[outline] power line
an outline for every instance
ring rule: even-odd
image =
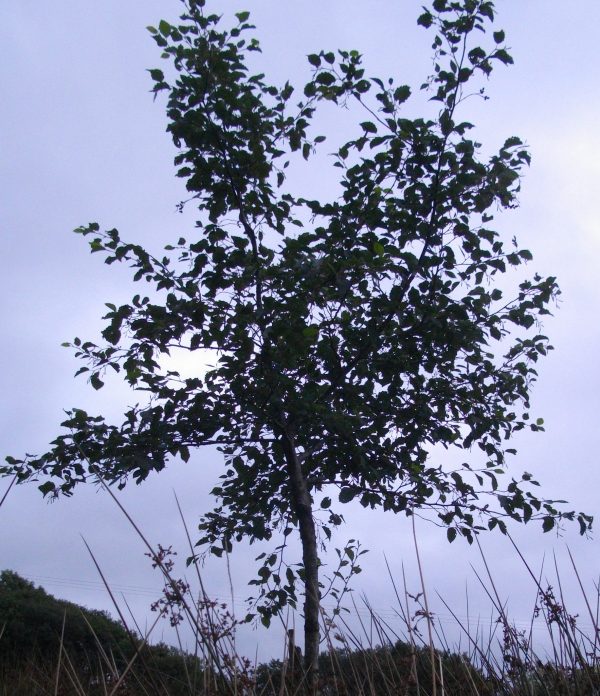
[[[83,579],[63,578],[52,576],[22,574],[27,579],[45,585],[89,591],[106,593],[106,588],[103,582]],[[470,629],[479,629],[493,626],[498,623],[498,619],[488,615],[487,619],[480,616],[461,614],[454,615],[445,612],[432,612],[433,622],[448,626],[459,626],[459,623]],[[376,619],[405,623],[402,613],[390,607],[386,608],[378,608],[371,606],[355,607],[348,612],[344,611],[343,617],[357,616],[363,619]],[[161,597],[163,593],[163,589],[159,587],[149,587],[110,583],[111,592],[130,596],[147,597],[155,600]],[[532,623],[531,619],[509,619],[510,626],[521,630],[528,630],[532,625],[535,632],[546,628],[544,620],[541,616]],[[231,596],[214,595],[210,594],[209,599],[232,606]],[[234,597],[233,608],[239,609],[247,607],[247,601]],[[594,629],[593,623],[577,621],[577,626],[583,630]],[[326,613],[332,613],[337,605],[325,602],[322,607]]]

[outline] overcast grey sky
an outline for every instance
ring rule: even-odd
[[[120,229],[123,237],[156,247],[189,232],[192,217],[174,212],[185,193],[172,168],[174,149],[166,133],[163,100],[152,101],[147,68],[160,66],[158,51],[144,28],[162,18],[174,20],[181,9],[177,0],[55,0],[5,0],[0,7],[0,78],[4,97],[0,106],[1,181],[0,202],[2,309],[0,455],[40,452],[57,433],[64,408],[76,406],[118,417],[122,405],[135,399],[116,385],[97,393],[73,374],[79,365],[61,343],[75,336],[96,337],[104,302],[125,302],[134,292],[126,268],[106,267],[71,230],[91,220]],[[469,105],[464,116],[478,125],[477,137],[490,150],[515,133],[530,143],[534,163],[524,182],[520,208],[497,219],[497,227],[535,253],[529,270],[558,276],[563,293],[558,311],[545,327],[556,349],[541,366],[533,401],[535,413],[545,418],[547,433],[520,437],[513,472],[532,471],[548,497],[566,498],[577,508],[598,516],[600,411],[599,313],[600,227],[597,211],[600,175],[600,63],[597,51],[600,4],[595,0],[498,0],[498,27],[504,27],[517,65],[496,71],[488,88],[491,101]],[[111,608],[80,537],[87,539],[112,585],[125,594],[142,625],[160,582],[144,555],[144,549],[109,497],[91,487],[49,506],[33,485],[13,489],[0,511],[0,568],[10,568],[45,586],[50,592],[91,607]],[[305,54],[325,48],[356,48],[364,53],[368,75],[395,75],[400,82],[419,85],[430,69],[429,35],[414,25],[422,2],[411,0],[297,2],[208,0],[217,12],[250,9],[264,50],[262,68],[275,83],[290,78],[301,85],[308,74]],[[220,470],[217,452],[197,453],[186,466],[177,462],[139,487],[133,485],[120,497],[153,543],[172,544],[185,557],[184,535],[173,498],[175,489],[192,530],[198,517],[211,504],[207,494]],[[376,609],[388,613],[395,602],[382,557],[385,552],[396,575],[404,561],[411,588],[418,589],[410,527],[405,519],[351,508],[337,541],[357,536],[370,551],[355,590],[365,592]],[[482,565],[475,551],[460,541],[447,545],[444,532],[420,521],[418,531],[428,587],[439,590],[463,615],[465,582],[473,596],[471,611],[490,615],[484,605],[473,607],[479,594],[469,564]],[[535,567],[552,548],[564,562],[567,542],[589,587],[600,572],[599,541],[579,539],[575,526],[558,539],[530,526],[512,530]],[[506,539],[490,534],[482,541],[502,593],[520,621],[528,618],[535,594]],[[231,557],[237,609],[241,613],[257,549],[239,548]],[[225,599],[229,593],[224,564],[210,563],[203,569],[209,591]],[[260,637],[260,658],[279,650],[278,638]],[[257,636],[246,632],[241,646],[253,657]],[[440,622],[449,622],[446,611],[436,604]],[[576,592],[565,565],[565,586]],[[327,185],[314,179],[305,186]],[[8,483],[0,480],[0,496]]]

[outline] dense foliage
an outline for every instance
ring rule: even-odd
[[[165,686],[173,696],[188,693],[187,673],[201,672],[201,665],[198,660],[167,645],[142,645],[141,637],[129,631],[103,611],[91,610],[54,597],[12,571],[5,570],[0,573],[0,685],[8,689],[12,684],[11,696],[21,693],[34,696],[37,682],[41,693],[47,693],[45,681],[52,683],[58,663],[64,662],[84,687],[87,694],[102,693],[101,684],[114,684],[136,655],[135,668],[124,682],[126,687],[139,689],[128,693],[148,693],[147,688],[157,693]]]
[[[127,631],[104,612],[85,609],[69,602],[55,599],[43,589],[22,578],[14,572],[5,570],[0,575],[0,615],[4,629],[2,636],[2,657],[17,660],[33,653],[44,659],[54,658],[58,654],[63,623],[65,622],[65,647],[69,652],[73,651],[78,661],[85,662],[85,655],[95,653],[99,644],[102,648],[117,655],[124,655],[132,651]]]
[[[319,655],[319,695],[324,696],[353,696],[357,694],[383,694],[400,693],[411,696],[430,692],[433,679],[429,649],[412,647],[404,642],[398,641],[393,645],[351,650],[334,649]],[[478,696],[487,696],[493,693],[491,680],[473,666],[465,656],[449,653],[435,652],[437,679],[443,674],[444,692],[447,696],[460,696],[472,692],[474,684]],[[277,659],[267,664],[259,666],[256,673],[256,689],[258,693],[277,694],[286,689],[290,693],[294,693],[300,683],[300,676],[291,670],[289,663],[284,664]]]

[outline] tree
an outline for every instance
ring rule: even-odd
[[[332,650],[328,653],[321,653],[319,660],[320,694],[324,696],[334,696],[361,693],[387,694],[398,693],[414,696],[426,690],[433,683],[432,665],[429,647],[417,647],[398,640],[395,644],[351,650],[347,649]],[[444,694],[461,696],[472,691],[474,682],[477,686],[477,693],[486,696],[493,693],[493,680],[474,665],[467,655],[435,651],[436,662],[440,664],[444,675]],[[256,673],[256,693],[294,693],[293,687],[284,692],[286,678],[289,674],[289,666],[278,660],[273,660],[268,664],[260,664]]]
[[[298,529],[302,545],[302,569],[280,572],[279,553],[264,554],[256,582],[262,595],[257,607],[264,624],[287,604],[296,605],[298,579],[304,586],[305,664],[314,691],[319,643],[319,539],[328,539],[344,518],[331,507],[334,490],[341,505],[355,499],[364,506],[412,514],[415,509],[431,510],[447,528],[448,540],[497,527],[504,533],[507,520],[541,519],[546,532],[560,519],[578,519],[583,534],[592,522],[588,515],[557,509],[556,501],[539,499],[531,491],[529,473],[500,488],[510,437],[521,429],[542,430],[543,422],[529,420],[529,393],[538,360],[551,348],[538,326],[558,293],[556,278],[536,275],[508,291],[504,273],[532,259],[530,252],[505,242],[490,225],[497,210],[515,207],[521,171],[530,158],[522,140],[510,136],[496,154],[486,160],[459,112],[496,65],[512,63],[501,31],[485,34],[495,15],[489,0],[435,0],[417,21],[433,32],[433,75],[420,87],[433,105],[431,116],[408,118],[406,103],[419,101],[408,85],[366,76],[358,52],[341,50],[308,55],[312,73],[299,98],[290,82],[276,87],[247,67],[260,48],[247,12],[237,12],[235,25],[224,29],[219,16],[205,12],[205,0],[187,0],[179,25],[163,21],[151,31],[172,73],[151,69],[155,95],[167,91],[169,130],[178,149],[175,164],[200,212],[191,242],[181,238],[158,257],[95,223],[76,229],[107,262],[129,262],[136,281],[146,280],[153,289],[120,306],[108,304],[102,345],[76,338],[73,344],[94,389],[103,387],[103,374],[111,367],[135,390],[148,392],[148,403],[127,410],[121,426],[73,408],[48,453],[9,459],[2,472],[22,480],[45,478],[39,489],[47,496],[70,495],[77,484],[96,477],[121,488],[131,476],[138,484],[177,455],[187,462],[191,449],[217,444],[227,463],[219,485],[212,491],[218,504],[202,517],[200,542],[218,556],[242,539],[263,540]],[[326,103],[360,111],[354,139],[333,145],[333,166],[339,169],[339,196],[315,201],[295,194],[286,185],[287,166],[324,166],[314,155],[326,139],[310,130],[320,107]],[[161,368],[159,358],[173,350],[214,351],[216,366],[189,379]],[[460,466],[449,468],[438,455],[440,448],[481,451]]]
[[[3,655],[7,663],[22,661],[34,655],[44,661],[53,662],[59,653],[63,619],[68,627],[68,632],[63,638],[64,645],[83,667],[87,667],[95,662],[89,660],[89,655],[98,653],[98,646],[107,652],[114,652],[121,668],[128,662],[122,662],[123,656],[131,657],[132,651],[127,631],[104,612],[84,609],[72,603],[56,599],[44,590],[9,570],[0,572],[0,609],[4,624],[3,641]]]

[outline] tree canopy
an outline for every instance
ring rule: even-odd
[[[265,623],[286,604],[297,605],[297,579],[304,584],[307,665],[315,668],[318,654],[319,536],[328,539],[342,521],[341,506],[355,499],[367,507],[411,515],[415,509],[429,509],[445,527],[449,540],[496,527],[505,532],[507,520],[541,519],[546,532],[560,519],[577,519],[584,534],[592,519],[534,495],[529,473],[503,483],[508,441],[518,430],[541,430],[544,422],[529,418],[529,394],[538,361],[551,348],[539,325],[559,292],[555,278],[534,274],[511,285],[504,275],[533,257],[514,240],[504,240],[492,225],[496,212],[516,206],[521,173],[531,160],[524,142],[511,135],[493,156],[485,157],[464,114],[470,98],[484,97],[483,85],[496,66],[512,64],[502,31],[488,31],[494,19],[494,4],[487,0],[435,0],[417,22],[432,33],[433,73],[416,89],[390,78],[369,77],[356,50],[322,51],[308,56],[310,74],[304,86],[270,84],[266,75],[254,71],[260,49],[247,12],[238,12],[232,24],[206,9],[204,0],[187,0],[180,21],[149,28],[170,68],[150,70],[155,95],[167,93],[168,128],[177,149],[175,164],[198,211],[196,228],[157,255],[92,222],[76,230],[107,263],[124,262],[152,289],[119,306],[108,304],[101,344],[76,338],[72,343],[93,388],[101,389],[106,371],[113,370],[148,400],[128,410],[119,425],[74,408],[62,425],[66,429],[44,455],[9,458],[2,472],[24,480],[44,478],[40,488],[46,496],[70,495],[77,484],[96,478],[121,487],[132,477],[138,484],[177,455],[187,462],[192,449],[217,444],[226,464],[214,493],[216,506],[202,515],[199,543],[219,555],[241,539],[264,540],[299,529],[304,554],[300,573],[288,564],[282,574],[278,552],[263,555],[258,581],[263,597],[257,608]],[[305,198],[288,185],[288,168],[324,167],[319,151],[326,151],[339,177],[336,195],[322,199]],[[161,366],[160,357],[176,349],[214,353],[214,367],[188,378]],[[319,112],[324,104],[350,109],[357,116],[354,137],[336,143],[336,133],[319,134]],[[446,448],[464,452],[465,462],[450,467],[438,453]],[[409,105],[423,103],[422,93],[428,97],[423,118],[410,116]]]

